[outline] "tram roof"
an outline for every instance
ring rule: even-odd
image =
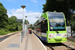
[[[41,15],[42,18],[43,16],[46,20],[48,16],[47,15],[49,11],[46,12]],[[65,14],[62,12],[57,12],[55,11],[50,13],[60,13]]]
[[[45,17],[43,18],[47,19],[47,13],[49,12],[46,12],[42,14],[41,17]]]

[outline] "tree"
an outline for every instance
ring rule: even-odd
[[[2,3],[0,3],[0,28],[5,28],[6,24],[7,26],[8,18],[7,11],[4,7]]]
[[[31,24],[30,23],[29,28],[34,29],[33,24]]]
[[[10,24],[16,23],[16,21],[17,17],[15,16],[11,16],[9,19],[9,24],[12,23]]]
[[[30,24],[30,27],[32,27],[32,24]]]
[[[45,6],[43,8],[43,12],[49,11],[53,12],[51,11],[63,12],[65,15],[67,20],[69,20],[71,18],[72,14],[75,9],[75,0],[46,0],[46,3],[42,5]]]
[[[18,30],[18,22],[16,22],[17,17],[15,16],[10,16],[12,17],[8,18],[8,22],[9,24],[5,27],[10,31],[14,31]]]
[[[25,24],[29,24],[29,21],[27,20],[25,20]]]

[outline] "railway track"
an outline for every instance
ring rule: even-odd
[[[72,48],[62,43],[48,43],[44,42],[42,43],[46,46],[47,50],[75,50],[75,49]]]
[[[10,34],[5,35],[1,37],[0,38],[0,42],[1,42],[7,38],[8,38],[13,35],[19,33],[21,31],[17,31],[19,32],[15,32]]]
[[[70,41],[69,41],[61,43],[48,43],[44,42],[35,34],[41,41],[45,46],[46,46],[47,50],[75,50],[75,45],[74,47]]]

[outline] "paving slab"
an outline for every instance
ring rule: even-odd
[[[14,35],[13,35],[6,39],[1,42],[0,43],[0,50],[2,50],[10,44],[11,41],[12,43],[13,39],[17,38],[15,37],[21,33],[19,33]]]
[[[20,43],[20,33],[15,35],[14,35],[10,37],[4,41],[0,43],[0,50],[45,50],[45,49],[38,39],[33,33],[31,34],[27,34],[23,39],[22,43]]]
[[[25,50],[45,50],[44,46],[41,44],[37,37],[33,34],[28,34],[27,39],[27,41],[25,45]]]

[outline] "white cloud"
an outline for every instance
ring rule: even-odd
[[[32,2],[37,3],[37,0],[31,0]]]
[[[31,25],[32,22],[32,24],[38,19],[36,17],[38,16],[39,17],[42,15],[38,12],[31,12],[33,11],[27,12],[26,9],[24,9],[24,20],[25,19],[27,19]],[[9,17],[15,15],[13,16],[15,16],[19,19],[22,19],[23,15],[23,9],[22,8],[20,9],[12,9],[9,11],[8,9],[8,13],[7,13]],[[26,15],[28,17],[26,18],[25,17]],[[10,12],[11,10],[11,14]],[[14,15],[12,15],[12,14],[13,14]]]

